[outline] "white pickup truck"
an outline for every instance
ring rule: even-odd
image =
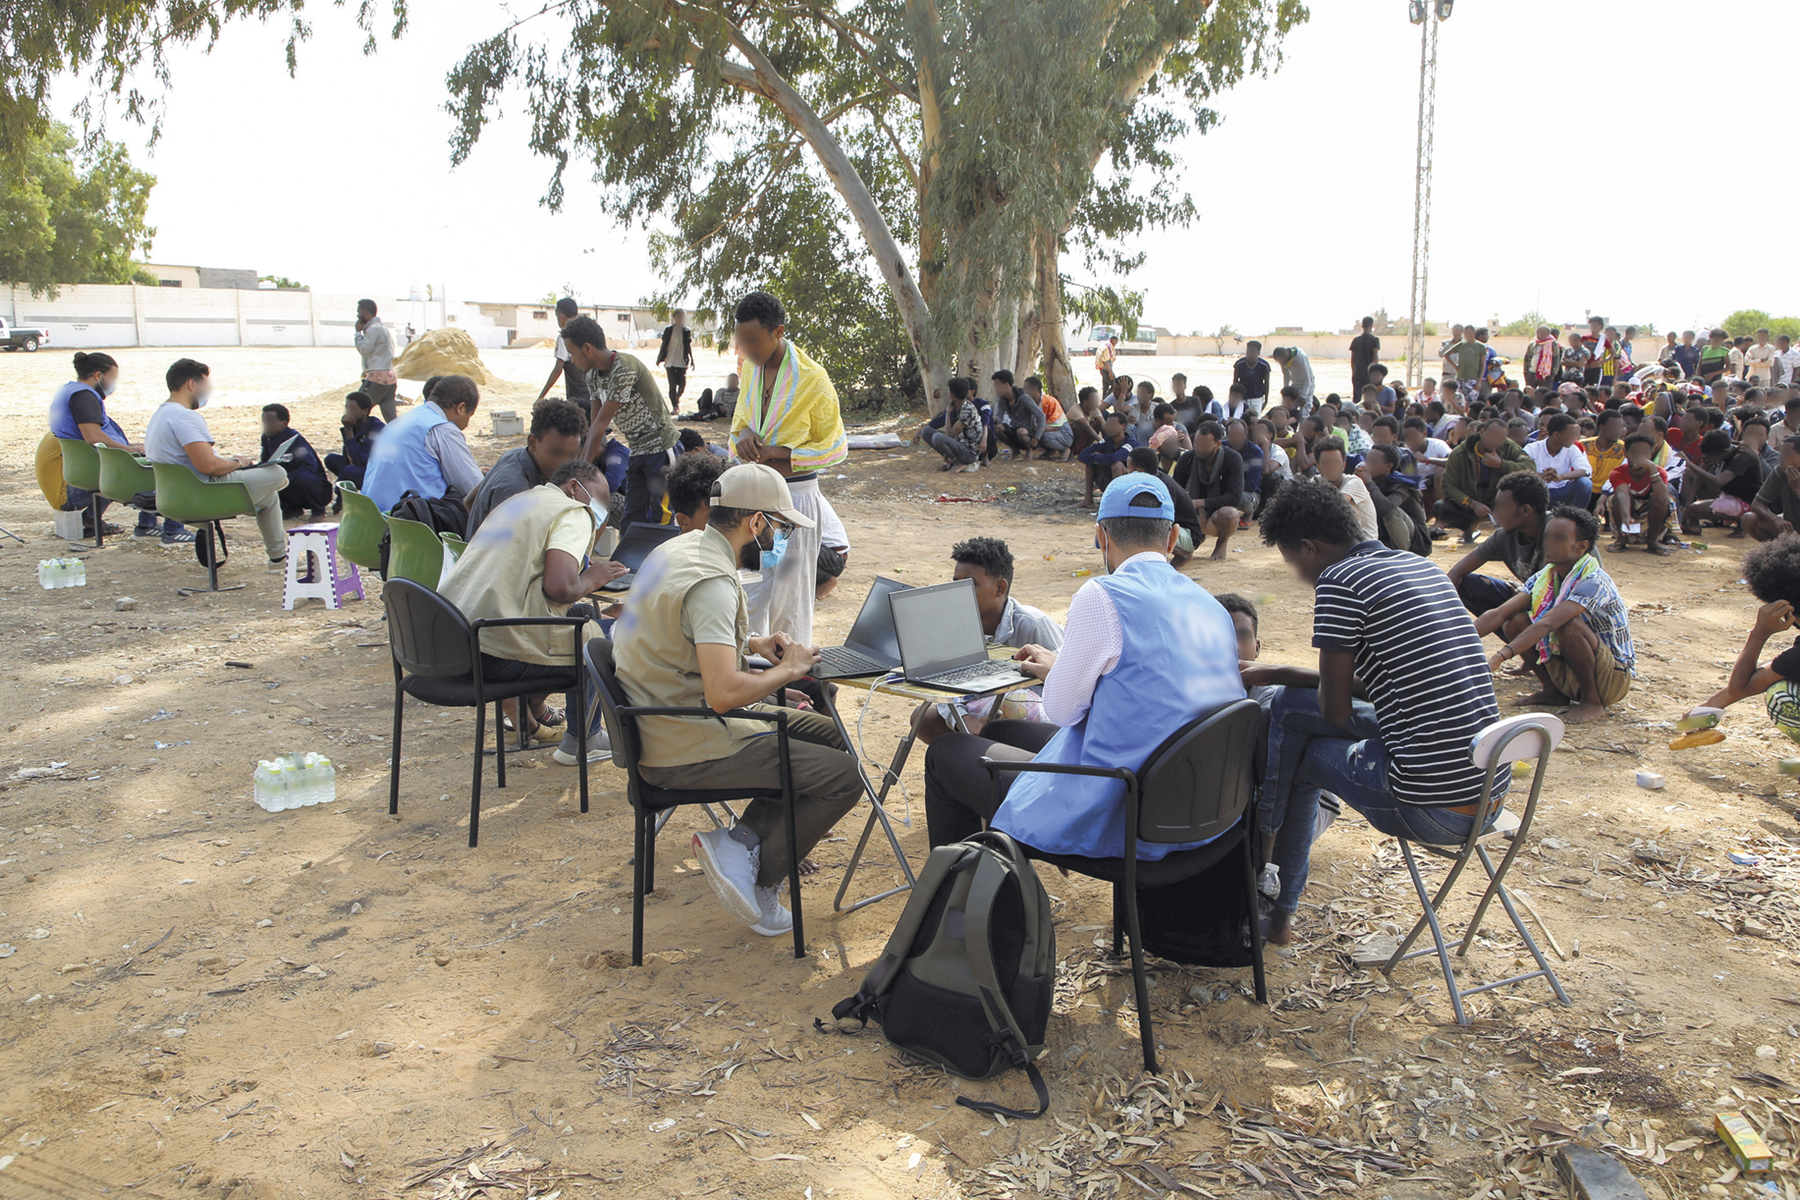
[[[49,342],[49,333],[46,329],[16,326],[4,318],[0,318],[0,345],[8,352],[22,349],[28,352],[34,352]]]

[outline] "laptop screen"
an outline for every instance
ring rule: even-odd
[[[674,525],[654,525],[639,521],[632,524],[622,536],[619,543],[610,557],[634,571],[638,570],[651,551],[663,543],[679,535],[681,531]]]
[[[886,577],[877,577],[845,641],[845,646],[886,662],[899,664],[900,652],[889,600],[892,593],[908,589],[908,585]]]
[[[902,657],[907,676],[926,676],[987,660],[986,646],[972,580],[964,580],[894,592],[889,599]]]

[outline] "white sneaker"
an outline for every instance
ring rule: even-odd
[[[760,848],[747,848],[724,828],[694,834],[692,843],[694,852],[720,901],[737,919],[753,925],[762,920],[764,913],[758,903],[754,881],[760,864]]]
[[[1319,840],[1341,814],[1342,801],[1332,793],[1322,792],[1315,822],[1314,841]]]
[[[750,926],[752,932],[767,937],[775,937],[791,932],[794,923],[790,910],[779,901],[780,887],[766,887],[757,886],[755,892],[762,920]]]
[[[611,757],[610,739],[607,730],[603,727],[590,735],[588,745],[588,760],[589,764],[607,762]],[[553,761],[563,766],[574,766],[578,763],[579,746],[577,738],[565,729],[561,743],[552,755]]]

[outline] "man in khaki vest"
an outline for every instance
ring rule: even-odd
[[[642,564],[613,633],[617,674],[632,706],[706,707],[717,713],[753,706],[809,674],[820,655],[781,631],[753,638],[739,569],[769,572],[787,551],[787,532],[813,523],[795,507],[788,485],[772,467],[743,463],[724,472],[713,487],[707,526],[663,543]],[[654,786],[688,790],[726,787],[779,788],[778,740],[770,724],[742,720],[647,717],[640,719],[642,776]],[[779,887],[790,871],[781,804],[759,799],[750,803],[735,828],[694,835],[694,851],[725,908],[758,934],[774,937],[792,930],[792,914],[779,900]],[[792,712],[788,719],[798,852],[805,856],[855,804],[864,787],[856,763],[828,718],[814,712]],[[767,670],[746,670],[746,654],[756,654],[776,664]]]
[[[604,478],[593,464],[578,458],[561,466],[548,482],[512,496],[491,510],[454,565],[443,574],[438,590],[470,620],[593,614],[576,603],[626,570],[620,562],[589,556],[596,534],[606,518]],[[557,626],[494,627],[481,632],[482,666],[486,680],[500,682],[566,673],[570,665],[570,628]],[[574,732],[545,725],[545,696],[531,696],[520,712],[508,711],[524,736],[561,743],[552,757],[562,765],[575,765],[580,746]],[[586,710],[590,719],[589,762],[604,761],[611,755],[591,679]],[[601,631],[590,623],[579,639],[582,646]]]

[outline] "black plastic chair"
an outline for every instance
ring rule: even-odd
[[[473,708],[477,717],[470,813],[469,846],[474,849],[478,841],[486,703],[493,702],[495,715],[497,784],[506,788],[505,730],[501,705],[502,700],[566,690],[576,698],[569,719],[579,738],[580,809],[589,812],[585,683],[581,676],[581,632],[587,620],[581,617],[547,617],[483,619],[470,623],[455,605],[437,593],[413,581],[394,578],[383,589],[395,678],[394,720],[390,780],[390,814],[398,813],[403,707],[405,694],[436,706]],[[487,682],[481,668],[480,635],[486,629],[525,626],[562,626],[571,629],[571,665],[566,673],[508,682]]]
[[[1252,943],[1252,965],[1257,1002],[1267,1004],[1262,935],[1256,889],[1257,862],[1255,797],[1258,750],[1265,737],[1266,717],[1259,705],[1246,698],[1202,715],[1169,737],[1149,757],[1140,770],[984,759],[998,791],[1002,771],[1110,777],[1125,782],[1125,855],[1106,859],[1050,853],[1026,846],[1032,858],[1113,884],[1113,954],[1120,954],[1122,935],[1128,931],[1145,1070],[1158,1073],[1138,908],[1138,889],[1166,887],[1205,872],[1235,851],[1242,857]],[[1209,840],[1207,844],[1148,863],[1138,860],[1138,840],[1168,845]]]
[[[805,958],[798,847],[794,807],[788,722],[789,710],[734,709],[721,714],[708,707],[632,707],[615,670],[612,643],[596,641],[588,647],[587,658],[598,679],[600,704],[611,741],[613,763],[628,772],[628,797],[634,810],[634,886],[632,932],[632,966],[642,965],[644,896],[654,890],[654,855],[660,816],[681,805],[706,805],[762,799],[783,805],[790,866],[789,878],[795,958]],[[696,790],[660,788],[643,780],[639,765],[641,749],[636,719],[649,716],[715,720],[725,717],[758,721],[774,725],[778,742],[779,788],[744,787]]]

